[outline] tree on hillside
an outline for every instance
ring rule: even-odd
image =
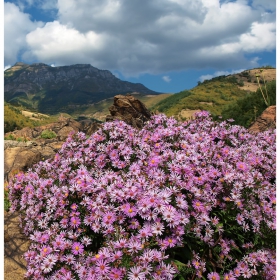
[[[238,99],[235,103],[230,105],[222,111],[222,115],[224,119],[234,118],[236,124],[241,125],[247,128],[255,121],[257,117],[261,115],[261,114],[267,107],[267,106],[262,96],[262,92],[266,89],[262,88],[251,94],[241,99]],[[276,81],[272,81],[266,84],[268,97],[270,101],[270,105],[276,105]]]

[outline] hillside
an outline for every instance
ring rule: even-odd
[[[76,106],[75,110],[73,111],[71,115],[75,118],[81,117],[92,118],[96,119],[100,121],[105,121],[106,116],[109,114],[109,108],[113,103],[113,97],[111,98],[102,100],[96,103],[89,106],[82,105],[80,106]],[[135,97],[145,104],[145,106],[149,109],[150,109],[159,102],[163,100],[172,95],[172,94],[147,95],[142,95],[137,93],[132,93]]]
[[[260,85],[264,86],[263,77],[266,83],[271,82],[276,80],[276,69],[269,68],[267,69],[254,69],[248,70],[232,75],[216,77],[210,80],[205,80],[203,83],[199,82],[197,86],[189,90],[183,91],[165,99],[154,106],[152,109],[162,112],[169,116],[173,115],[183,119],[192,117],[197,110],[206,110],[215,116],[221,115],[223,111],[238,100],[249,97],[259,88],[259,85],[257,79],[259,79]]]
[[[100,121],[105,121],[107,115],[109,115],[109,108],[113,103],[113,98],[109,98],[98,102],[89,106],[85,105],[76,106],[75,110],[70,115],[66,113],[58,113],[54,115],[48,115],[36,112],[34,110],[30,111],[22,106],[14,106],[6,102],[4,106],[4,133],[8,132],[25,127],[30,127],[30,128],[55,122],[62,116],[65,117],[71,117],[78,120],[85,119],[90,119]],[[160,101],[170,96],[172,94],[146,95],[134,94],[138,99],[145,104],[145,106],[149,109]]]
[[[77,88],[79,83],[82,87],[88,85],[83,77],[79,76],[86,71],[90,72],[94,71],[100,75],[108,75],[114,80],[113,75],[108,74],[106,70],[99,70],[89,65],[74,65],[71,71],[71,66],[59,67],[55,68],[63,68],[59,70],[44,64],[37,64],[29,65],[21,63],[17,63],[16,65],[5,71],[5,99],[10,101],[5,103],[5,132],[11,131],[16,128],[20,129],[26,126],[32,127],[49,123],[58,119],[61,113],[66,114],[76,119],[88,118],[100,121],[104,121],[109,112],[108,108],[112,105],[114,96],[118,93],[106,96],[102,93],[90,93],[87,97],[97,98],[95,102],[86,102],[87,98],[82,99],[84,95],[75,90],[69,92],[66,99],[68,84],[65,82],[72,74],[72,78],[68,82],[76,80]],[[263,68],[263,70],[257,69],[248,70],[232,75],[216,77],[210,80],[206,80],[190,90],[186,90],[176,94],[161,94],[155,93],[147,89],[146,94],[135,91],[130,93],[144,103],[149,110],[162,112],[169,116],[173,115],[180,119],[188,119],[193,117],[194,113],[200,110],[209,110],[214,117],[221,115],[227,118],[234,118],[238,124],[248,127],[252,121],[256,119],[266,107],[263,101],[256,75],[261,75],[258,77],[260,85],[264,85],[263,77],[270,92],[271,105],[275,104],[276,100],[276,69],[270,68]],[[60,81],[60,86],[54,83],[57,88],[56,95],[49,94],[53,91],[46,90],[42,95],[43,90],[35,91],[35,85],[47,88],[50,85],[45,81],[51,81],[55,76],[59,80],[63,72],[67,73],[64,82]],[[42,80],[38,79],[32,82],[30,77],[41,77],[44,70],[47,77]],[[73,95],[80,98],[76,99],[70,100]],[[24,84],[19,82],[25,80]],[[51,71],[55,71],[51,76]],[[12,88],[17,84],[17,88]],[[31,74],[33,70],[35,73]]]
[[[110,71],[98,69],[88,64],[79,64],[67,66],[54,67],[41,63],[35,63],[30,65],[22,63],[16,63],[15,65],[4,72],[4,97],[5,101],[17,106],[21,105],[30,110],[48,114],[55,114],[61,112],[65,112],[71,114],[80,106],[90,107],[102,100],[110,98],[118,94],[123,94],[136,92],[142,95],[156,95],[160,94],[149,89],[139,83],[132,83],[120,80],[113,75]]]
[[[29,127],[31,128],[52,123],[58,121],[62,114],[50,115],[41,114],[36,112],[27,111],[25,108],[21,107],[16,107],[6,102],[4,102],[4,133],[11,132],[9,131],[19,130],[25,127]],[[65,113],[63,113],[64,118],[65,117],[71,117]]]

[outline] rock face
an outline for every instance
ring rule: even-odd
[[[71,113],[77,106],[86,106],[114,96],[117,94],[122,94],[134,92],[138,92],[145,95],[150,94],[160,94],[147,88],[143,85],[139,83],[133,83],[121,80],[116,77],[108,70],[101,70],[88,64],[79,64],[67,66],[52,67],[43,63],[35,63],[30,65],[22,63],[16,63],[14,66],[6,70],[4,74],[4,100],[13,104],[22,104],[30,109],[37,109],[40,113],[54,114],[60,112],[66,112]]]
[[[106,121],[119,120],[121,120],[132,126],[136,128],[142,128],[144,123],[150,119],[151,118],[151,114],[142,102],[137,99],[131,95],[116,95],[114,98],[114,103],[109,109],[111,115],[106,116]]]
[[[19,218],[17,213],[11,213],[5,211],[4,214],[4,275],[5,280],[20,280],[24,279],[24,275],[26,271],[26,263],[25,259],[21,256],[27,251],[30,243],[28,239],[21,231],[19,224]]]
[[[249,127],[249,131],[252,132],[261,132],[265,131],[269,129],[275,129],[276,127],[276,106],[270,106],[263,112],[261,116],[259,116],[255,122]]]
[[[89,120],[86,122],[84,121],[80,123],[72,119],[66,119],[58,122],[43,126],[32,128],[24,128],[21,130],[6,134],[6,136],[11,134],[16,138],[22,137],[30,141],[23,142],[8,140],[4,140],[4,178],[7,182],[11,176],[20,171],[26,171],[36,163],[53,157],[57,153],[68,136],[70,132],[74,131],[75,132],[81,131],[88,135],[90,135],[98,129],[100,125],[97,123]],[[41,133],[45,130],[49,130],[55,132],[57,136],[52,139],[44,139],[40,137]]]

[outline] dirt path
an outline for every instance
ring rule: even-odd
[[[18,217],[17,213],[12,213],[4,211],[4,274],[5,280],[24,280],[24,275],[26,271],[26,263],[22,256],[28,249],[29,245],[29,242],[25,235],[21,233],[19,225]]]

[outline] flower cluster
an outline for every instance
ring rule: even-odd
[[[137,130],[121,121],[108,122],[88,138],[83,133],[71,134],[53,160],[41,162],[27,172],[17,174],[9,185],[9,196],[12,203],[11,211],[20,211],[24,233],[31,239],[30,248],[24,255],[28,265],[26,276],[30,279],[127,279],[131,280],[152,279],[172,279],[178,275],[186,278],[194,276],[207,278],[211,280],[248,278],[258,275],[267,279],[275,279],[275,251],[273,247],[276,226],[275,145],[275,132],[270,131],[253,135],[244,128],[225,122],[215,123],[207,112],[199,112],[194,120],[181,123],[162,115],[155,115],[141,130]]]

